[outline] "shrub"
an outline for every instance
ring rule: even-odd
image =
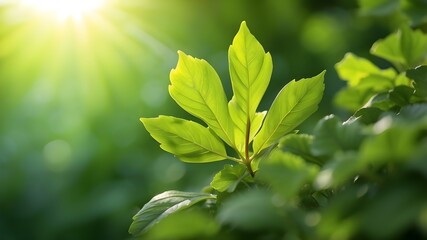
[[[201,192],[166,191],[152,198],[134,217],[129,232],[136,237],[147,239],[342,239],[414,239],[427,237],[427,34],[405,27],[373,44],[370,53],[392,63],[392,67],[383,69],[368,60],[349,53],[335,66],[340,78],[347,82],[347,86],[336,95],[336,104],[352,112],[352,116],[344,121],[332,114],[318,121],[311,135],[297,132],[296,127],[316,111],[324,90],[324,71],[313,77],[290,82],[283,87],[267,112],[258,112],[258,106],[270,81],[272,69],[272,59],[243,22],[229,49],[228,55],[233,97],[228,102],[217,73],[207,62],[179,52],[178,66],[171,71],[169,93],[179,106],[202,121],[204,124],[169,116],[160,116],[156,118],[141,118],[142,123],[163,150],[172,153],[183,162],[200,163],[228,160],[234,164],[225,164],[223,169],[215,175],[210,185]]]

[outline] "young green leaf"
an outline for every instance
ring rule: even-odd
[[[368,84],[362,82],[365,78],[369,78],[369,82],[373,85],[377,85],[383,82],[387,83],[392,86],[393,79],[397,76],[396,71],[390,68],[383,70],[379,68],[367,59],[361,58],[351,53],[347,53],[342,60],[335,65],[336,70],[340,78],[348,82],[349,86],[353,87],[361,84],[366,85]]]
[[[184,192],[178,191],[167,191],[163,193],[155,196],[147,203],[143,207],[133,218],[133,221],[129,229],[129,233],[135,236],[139,236],[147,231],[151,228],[157,223],[166,217],[173,213],[190,207],[197,203],[210,199],[216,199],[216,196],[211,194],[203,193]]]
[[[427,43],[427,35],[422,33],[420,30],[412,30],[408,27],[404,27],[396,33],[390,35],[384,39],[379,40],[375,42],[371,49],[372,54],[385,59],[393,63],[394,65],[402,70],[405,70],[409,68],[413,68],[421,64],[426,63]]]
[[[245,147],[246,141],[247,123],[247,119],[242,118],[243,112],[240,107],[237,103],[233,98],[228,104],[230,115],[233,120],[235,124],[235,139],[236,139],[235,143],[238,150],[243,154]],[[258,132],[261,127],[265,117],[267,110],[262,112],[256,112],[254,117],[250,123],[249,136],[247,143],[249,144],[253,139]]]
[[[231,76],[232,87],[234,95],[229,105],[230,109],[234,114],[231,115],[236,127],[239,131],[236,132],[236,143],[245,142],[246,135],[250,136],[249,143],[257,131],[259,130],[260,124],[255,125],[256,111],[269,83],[272,71],[272,60],[270,54],[265,52],[262,46],[250,32],[245,22],[242,22],[239,30],[234,38],[233,42],[228,51],[230,76]]]
[[[169,92],[172,98],[176,101],[178,105],[191,114],[201,119],[222,139],[231,146],[234,146],[234,127],[228,111],[226,96],[219,77],[214,69],[204,60],[194,58],[179,51],[179,59],[176,68],[171,71],[170,78]]]
[[[287,84],[278,94],[265,118],[262,128],[254,139],[253,146],[255,154],[275,143],[283,136],[291,131],[317,110],[320,101],[323,95],[324,85],[324,78],[325,70],[321,73],[313,78],[302,79],[298,81],[293,80]]]
[[[236,188],[239,183],[247,176],[249,176],[245,166],[241,164],[238,164],[234,165],[225,165],[223,169],[215,175],[211,183],[211,187],[220,192],[228,191],[229,192],[233,192]]]
[[[198,163],[218,161],[227,158],[226,151],[223,142],[206,128],[199,124],[194,122],[169,116],[160,116],[156,118],[141,118],[141,120],[147,130],[155,140],[159,142],[162,149],[175,155],[181,160],[185,162],[189,162]]]

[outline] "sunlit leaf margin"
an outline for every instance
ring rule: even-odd
[[[230,76],[234,95],[229,104],[230,112],[234,113],[231,116],[235,124],[236,132],[236,145],[242,152],[246,150],[255,135],[261,126],[265,114],[256,114],[257,108],[269,84],[272,72],[272,62],[271,55],[265,52],[262,46],[250,32],[247,27],[246,22],[242,22],[239,30],[233,40],[232,44],[229,48],[228,55]]]
[[[255,154],[277,142],[282,137],[293,130],[313,113],[317,110],[319,102],[322,98],[324,89],[324,78],[325,70],[321,73],[313,78],[302,79],[298,81],[293,80],[284,86],[277,96],[268,112],[263,125],[260,131],[255,138],[253,144],[254,152]]]
[[[198,59],[179,51],[179,59],[176,68],[171,71],[170,78],[169,92],[171,96],[177,103],[181,107],[189,113],[201,119],[220,137],[230,146],[234,146],[234,127],[228,111],[226,96],[220,79],[218,75],[211,65],[204,60]]]
[[[221,160],[227,158],[226,150],[222,141],[208,129],[197,123],[190,121],[169,116],[160,116],[157,118],[141,118],[141,121],[144,125],[146,129],[150,132],[151,136],[159,142],[162,149],[175,155],[181,160],[185,162],[197,162],[195,163],[209,162]]]
[[[140,118],[150,133],[161,145],[162,149],[174,154],[182,161],[203,163],[228,159],[245,165],[250,175],[254,178],[259,160],[266,157],[270,151],[261,151],[267,148],[271,150],[282,136],[290,132],[315,111],[322,97],[324,88],[324,71],[315,77],[290,82],[279,93],[268,112],[257,112],[258,106],[269,84],[272,72],[272,62],[271,55],[264,50],[262,46],[250,32],[244,21],[229,48],[229,64],[231,80],[234,95],[228,103],[220,78],[211,65],[204,60],[195,58],[178,50],[179,59],[176,68],[171,70],[170,77],[169,93],[176,103],[189,113],[206,122],[208,129],[197,123],[172,117],[162,116],[158,118]],[[235,151],[236,157],[228,156],[221,139]]]

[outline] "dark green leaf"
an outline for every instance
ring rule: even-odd
[[[282,227],[281,220],[273,203],[273,199],[271,193],[265,190],[253,189],[232,196],[223,203],[218,213],[218,218],[220,222],[242,230],[253,231],[271,229],[277,229]]]
[[[405,106],[409,104],[410,104],[411,98],[412,97],[414,93],[414,89],[410,87],[406,86],[398,86],[394,88],[389,92],[389,99],[399,106]]]
[[[405,178],[399,179],[399,181],[389,181],[386,186],[383,186],[375,196],[364,202],[356,214],[355,218],[364,219],[360,223],[361,232],[363,232],[374,239],[392,239],[400,233],[405,231],[405,229],[410,229],[420,216],[420,212],[425,209],[427,198],[425,184],[419,181],[414,181],[409,175]],[[386,221],[387,226],[383,226]]]
[[[362,123],[367,124],[371,124],[376,122],[379,118],[383,111],[378,108],[374,107],[365,107],[367,108],[362,108],[355,113],[349,120],[350,121],[352,121],[356,119]]]
[[[336,152],[352,150],[357,150],[364,137],[362,130],[360,126],[357,121],[349,122],[344,124],[335,116],[331,115],[326,117],[319,121],[315,128],[313,133],[314,137],[313,143],[311,149],[314,155],[319,156],[325,155],[328,156],[333,156]]]
[[[146,232],[156,224],[163,219],[171,214],[176,212],[190,207],[197,203],[210,199],[214,199],[217,197],[215,195],[204,193],[198,193],[175,191],[167,191],[163,193],[155,196],[147,203],[143,207],[133,218],[133,221],[129,229],[129,233],[135,236],[138,236]]]
[[[424,122],[421,120],[426,119],[427,115],[427,103],[419,103],[421,104],[416,104],[403,107],[399,113],[398,117],[401,119],[406,120],[419,121],[420,123]]]
[[[360,8],[359,10],[361,14],[365,15],[369,15],[380,16],[391,14],[398,10],[400,7],[400,1],[398,0],[358,0],[358,1]]]
[[[183,239],[204,239],[209,237],[213,237],[220,229],[219,225],[214,218],[211,217],[207,214],[201,211],[196,209],[192,209],[192,210],[176,212],[176,213],[169,215],[163,219],[157,224],[152,227],[146,234],[143,239],[150,240],[163,240],[172,239],[176,240]]]
[[[364,141],[360,148],[360,157],[365,161],[377,166],[386,163],[405,161],[408,161],[413,153],[416,145],[417,130],[413,125],[397,124],[393,124],[392,116],[385,116],[374,125],[374,130],[377,135],[369,138]]]
[[[407,71],[406,74],[407,76],[415,81],[415,87],[416,91],[415,94],[420,97],[426,99],[427,97],[427,66],[422,66],[415,68],[417,69],[412,69]]]
[[[380,109],[384,111],[387,111],[396,106],[395,102],[393,102],[390,98],[389,92],[382,92],[377,94],[376,94],[363,106],[366,107],[375,107]]]
[[[285,152],[289,152],[293,154],[297,155],[301,157],[305,160],[309,162],[321,165],[323,164],[323,159],[317,157],[312,154],[311,149],[310,147],[313,141],[313,136],[305,134],[291,134],[287,135],[281,139],[278,147],[284,151]]]
[[[281,151],[273,151],[270,157],[260,163],[260,168],[257,174],[257,177],[268,184],[285,199],[289,199],[296,198],[298,193],[303,185],[313,180],[319,170],[317,165],[306,163],[302,157]]]
[[[355,152],[351,151],[349,152],[334,154],[334,158],[323,166],[316,178],[315,183],[315,187],[318,189],[326,189],[332,187],[336,188],[340,186],[345,183],[352,182],[357,175],[366,167],[365,163],[359,159],[358,160],[358,156]]]

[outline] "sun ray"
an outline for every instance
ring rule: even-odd
[[[20,3],[22,6],[26,6],[31,8],[41,13],[46,14],[46,13],[55,15],[58,19],[63,20],[70,18],[76,20],[80,20],[86,14],[96,10],[102,7],[105,1],[101,0],[21,0]]]

